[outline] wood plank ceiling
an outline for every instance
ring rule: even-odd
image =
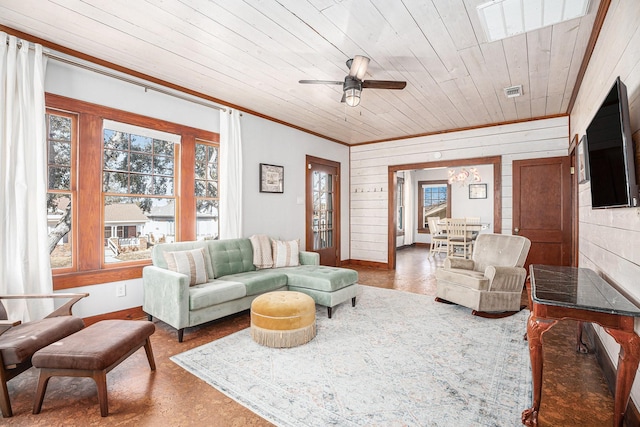
[[[347,144],[352,144],[566,113],[596,16],[599,0],[592,0],[587,16],[500,41],[487,43],[475,7],[488,0],[250,0],[239,1],[171,0],[1,0],[0,5],[0,24],[82,53],[178,85]],[[365,79],[402,80],[409,82],[403,91],[364,89],[360,106],[352,108],[341,102],[342,86],[298,84],[299,79],[342,80],[347,73],[346,60],[358,54],[372,58]],[[524,96],[508,99],[502,89],[522,84]]]

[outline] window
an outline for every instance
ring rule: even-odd
[[[198,240],[217,239],[219,235],[218,215],[219,203],[218,182],[219,160],[219,146],[209,143],[203,141],[197,140],[195,147],[195,185],[196,207],[196,237]]]
[[[431,216],[436,216],[440,218],[447,218],[450,214],[450,202],[449,198],[450,190],[450,186],[447,181],[420,181],[418,184],[418,231],[424,233],[428,233],[429,231],[427,218]]]
[[[59,112],[47,111],[46,119],[47,131],[47,219],[49,238],[49,250],[52,269],[72,269],[74,262],[74,252],[72,223],[73,213],[72,208],[75,204],[75,198],[74,171],[72,167],[74,163],[77,134],[75,124],[77,118],[73,115]]]
[[[147,260],[151,258],[151,248],[154,243],[175,242],[175,220],[174,173],[175,155],[173,142],[146,136],[155,133],[152,129],[136,128],[105,120],[103,132],[103,187],[104,205],[103,218],[105,233],[104,264],[128,261]],[[121,131],[116,129],[130,129],[131,133]]]
[[[404,178],[398,176],[397,181],[396,195],[397,225],[397,235],[402,235],[404,232]]]
[[[142,267],[149,264],[151,249],[155,243],[217,237],[218,201],[218,134],[68,98],[46,93],[49,145],[49,175],[47,207],[50,227],[50,240],[60,236],[52,253],[54,289],[62,289],[141,277]],[[69,227],[52,237],[52,232],[67,212]],[[205,154],[197,161],[196,150]],[[204,174],[195,171],[200,166],[204,167]],[[199,224],[201,217],[206,218],[207,224]],[[200,191],[199,183],[204,185],[204,191]]]

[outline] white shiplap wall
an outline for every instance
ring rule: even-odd
[[[438,161],[502,155],[502,233],[510,234],[512,222],[512,160],[562,156],[568,155],[569,135],[568,117],[552,118],[407,139],[351,147],[351,259],[386,263],[388,259],[388,167],[393,166],[436,161],[434,153],[439,152],[442,156]]]
[[[570,117],[571,134],[583,135],[593,116],[611,87],[616,77],[620,76],[627,87],[630,110],[632,134],[640,131],[640,26],[640,1],[613,0],[609,9]],[[592,268],[607,280],[620,286],[640,301],[640,213],[640,208],[624,208],[604,210],[591,210],[590,183],[579,185],[579,266]],[[605,331],[596,326],[596,331],[602,341],[613,364],[617,365],[619,346]],[[637,407],[640,400],[640,385],[637,375],[631,395]],[[637,321],[636,332],[640,332]]]

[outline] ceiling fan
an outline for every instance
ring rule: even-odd
[[[304,84],[326,84],[343,85],[343,95],[341,101],[352,107],[359,105],[360,101],[361,91],[366,88],[377,89],[387,89],[400,90],[406,88],[406,81],[363,80],[370,60],[368,57],[357,55],[353,59],[349,59],[345,62],[350,71],[343,81],[317,80],[300,80],[299,83]]]

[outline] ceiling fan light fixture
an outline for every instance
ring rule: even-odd
[[[347,105],[351,107],[355,107],[359,105],[361,97],[361,90],[357,88],[351,88],[345,90],[345,101]]]
[[[366,72],[370,59],[366,57],[357,54],[354,58],[347,61],[347,65],[350,69],[349,74],[352,77],[354,77],[359,80],[363,80],[365,76]]]

